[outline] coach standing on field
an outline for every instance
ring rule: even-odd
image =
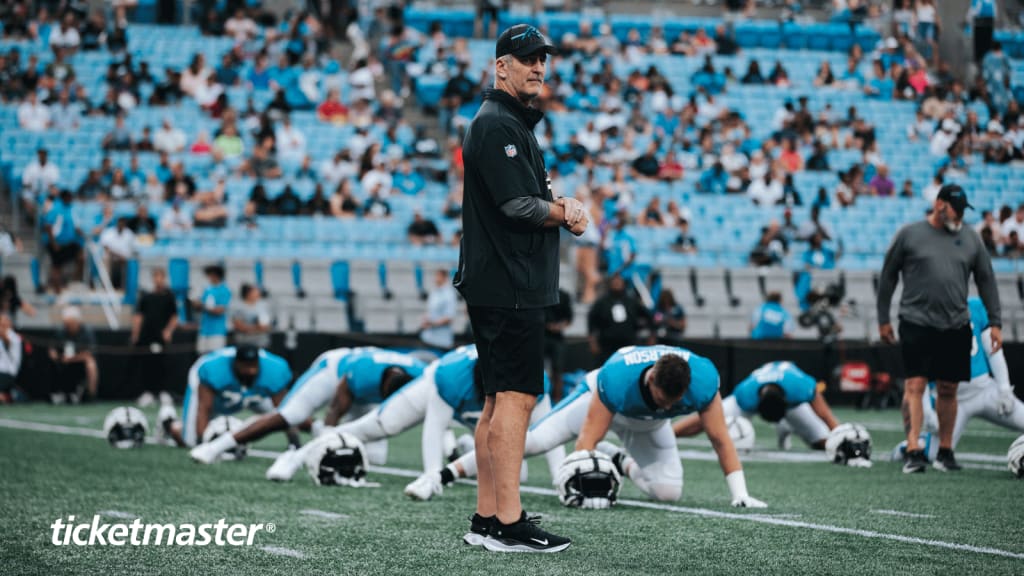
[[[904,226],[896,235],[884,261],[877,302],[881,338],[888,343],[897,342],[889,319],[891,298],[901,275],[904,285],[899,312],[900,324],[899,328],[906,379],[902,409],[907,441],[904,473],[925,472],[928,461],[918,441],[923,419],[922,399],[927,381],[936,381],[940,447],[934,466],[943,471],[960,470],[951,448],[957,409],[957,383],[971,379],[972,333],[967,303],[969,278],[972,273],[990,319],[993,352],[1001,348],[1000,307],[996,283],[989,256],[978,234],[970,227],[963,226],[963,213],[970,205],[962,188],[956,184],[942,187],[926,220]]]
[[[459,269],[454,282],[467,303],[486,397],[482,415],[475,431],[475,445],[479,470],[477,510],[464,541],[495,551],[553,552],[568,548],[570,540],[545,532],[527,518],[520,503],[519,478],[529,418],[544,381],[543,369],[545,308],[558,302],[559,262],[558,258],[559,228],[563,227],[580,236],[589,222],[582,203],[570,198],[552,198],[542,154],[532,131],[543,115],[530,104],[542,92],[548,55],[555,49],[534,26],[516,25],[503,32],[496,42],[494,89],[483,92],[483,104],[469,127],[462,147],[465,166],[463,224]]]

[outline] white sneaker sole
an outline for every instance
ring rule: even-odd
[[[463,537],[464,543],[471,546],[484,546],[484,541],[488,539],[488,537],[474,532],[467,532]]]
[[[494,538],[488,537],[483,542],[483,546],[488,550],[494,552],[536,553],[553,553],[563,551],[571,545],[571,541],[562,545],[544,548],[537,548],[524,544],[506,544]]]

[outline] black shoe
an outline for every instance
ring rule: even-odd
[[[905,454],[904,460],[903,473],[907,474],[916,473],[922,473],[926,471],[928,462],[923,450],[910,451],[908,450]]]
[[[488,551],[503,552],[529,552],[546,553],[563,551],[571,545],[570,539],[546,532],[539,527],[539,517],[529,517],[523,512],[519,520],[512,524],[506,525],[495,519],[491,527],[490,536],[483,541],[484,546]]]
[[[940,448],[933,464],[933,467],[941,471],[960,471],[962,467],[956,460],[952,449]]]
[[[489,537],[492,525],[496,520],[494,516],[488,517],[483,517],[475,513],[470,519],[471,523],[470,530],[463,537],[463,541],[467,544],[473,546],[479,546],[483,545],[485,539]]]

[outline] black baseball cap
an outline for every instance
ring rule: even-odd
[[[518,24],[508,28],[499,36],[495,48],[495,59],[509,54],[519,57],[526,56],[542,49],[549,54],[556,54],[556,48],[536,27],[526,24]]]
[[[253,362],[259,360],[259,347],[249,344],[241,344],[236,346],[235,360],[241,362]]]
[[[937,198],[950,204],[958,215],[962,215],[966,208],[975,208],[969,203],[965,192],[960,185],[952,184],[947,184],[942,187],[939,192]]]

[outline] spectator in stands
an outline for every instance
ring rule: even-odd
[[[392,210],[389,202],[382,197],[381,192],[381,187],[378,186],[371,190],[368,198],[363,206],[362,213],[365,218],[370,219],[387,219],[391,217]]]
[[[747,193],[748,197],[757,205],[762,206],[772,206],[779,203],[783,200],[784,194],[781,175],[773,172],[766,174],[763,178],[754,180],[752,182],[748,188]]]
[[[671,288],[664,287],[659,295],[652,317],[653,325],[656,335],[659,339],[678,340],[683,337],[686,327],[686,314],[684,308],[677,301]]]
[[[778,160],[785,171],[789,173],[797,172],[803,170],[803,160],[797,148],[795,139],[790,138],[783,141],[782,151]]]
[[[201,354],[218,350],[226,346],[228,330],[227,313],[231,300],[231,292],[224,282],[224,268],[219,265],[213,265],[203,268],[209,284],[204,291],[200,300],[191,300],[192,308],[201,313],[198,332],[197,351]]]
[[[222,228],[226,226],[229,214],[228,210],[224,202],[224,192],[225,184],[222,179],[215,187],[213,191],[196,194],[197,206],[193,214],[193,218],[194,226],[198,228]]]
[[[279,157],[282,161],[289,162],[300,162],[306,154],[306,141],[305,137],[300,130],[293,126],[289,115],[284,115],[281,120],[275,131],[275,143]]]
[[[833,86],[835,82],[835,78],[831,68],[830,62],[827,60],[823,60],[815,76],[813,83],[815,87],[829,87]]]
[[[236,124],[230,123],[224,125],[220,134],[214,139],[213,146],[213,153],[214,159],[218,162],[222,160],[233,162],[242,156],[245,150],[245,145],[243,139],[239,136]]]
[[[127,227],[135,234],[137,246],[150,246],[154,244],[157,233],[157,227],[155,219],[149,215],[148,207],[144,201],[138,203],[135,215],[126,219]]]
[[[12,275],[4,276],[0,282],[0,314],[7,315],[10,319],[13,326],[17,326],[17,321],[18,313],[22,312],[31,317],[36,316],[36,310],[32,304],[26,300],[22,299],[19,292],[16,278]]]
[[[930,139],[929,150],[932,155],[938,157],[943,157],[948,155],[954,143],[957,141],[960,128],[959,124],[951,118],[945,118],[940,124],[940,130],[934,132]]]
[[[132,148],[133,144],[133,140],[131,131],[126,124],[124,114],[116,116],[114,127],[104,137],[101,145],[104,150],[111,151],[111,150],[118,151],[128,150]]]
[[[285,186],[283,190],[273,201],[274,207],[274,213],[283,216],[295,216],[301,213],[303,205],[301,198],[297,195],[290,184]]]
[[[660,196],[653,196],[638,218],[638,225],[649,227],[660,227],[664,225],[664,218],[662,213]]]
[[[772,220],[769,224],[761,229],[761,235],[757,243],[750,254],[749,260],[752,265],[759,266],[771,266],[780,265],[788,249],[781,234],[780,224],[776,220]]]
[[[106,228],[100,236],[99,243],[104,250],[105,263],[109,272],[111,283],[116,290],[122,290],[128,260],[133,257],[136,252],[136,244],[135,235],[127,225],[127,218],[119,217],[115,226]]]
[[[1006,242],[1003,249],[1003,255],[1004,257],[1017,259],[1024,258],[1024,242],[1021,241],[1021,235],[1016,228],[1008,233]]]
[[[161,126],[153,136],[153,147],[158,152],[164,152],[168,154],[174,154],[184,150],[187,142],[185,133],[181,130],[173,126],[170,116],[166,116],[163,120]]]
[[[895,185],[888,175],[889,173],[888,168],[884,163],[877,166],[876,173],[869,183],[869,187],[873,196],[889,197],[895,195]]]
[[[366,151],[363,157],[363,164],[362,175],[360,179],[360,183],[363,190],[372,193],[376,191],[380,196],[385,198],[389,196],[393,186],[393,178],[391,172],[387,169],[385,159],[379,152],[379,144],[375,143]],[[372,168],[368,169],[365,168],[368,162],[372,162]]]
[[[115,200],[123,200],[131,197],[131,191],[125,176],[123,170],[119,168],[115,168],[112,173],[110,182],[106,185],[106,196]]]
[[[74,404],[80,400],[95,399],[98,391],[99,374],[94,352],[96,344],[95,337],[91,328],[83,324],[81,312],[77,307],[69,306],[61,311],[62,325],[55,336],[55,342],[58,346],[49,347],[49,357],[55,364],[55,374],[53,379],[57,392],[52,397],[55,403],[62,403],[66,397]]]
[[[679,232],[672,245],[672,250],[676,252],[689,254],[696,253],[698,249],[696,239],[690,230],[690,215],[688,210],[680,213],[677,224]]]
[[[171,204],[170,210],[165,212],[161,217],[160,222],[160,229],[163,231],[177,232],[192,230],[192,218],[182,208],[184,202],[179,199],[175,199]]]
[[[321,177],[328,186],[336,187],[344,180],[352,177],[357,174],[357,169],[350,159],[350,153],[346,150],[339,150],[332,158],[324,160],[319,167],[319,172]]]
[[[747,71],[741,80],[741,84],[752,85],[760,85],[765,83],[765,79],[761,72],[758,60],[750,60]]]
[[[231,316],[232,334],[233,344],[238,345],[250,344],[262,348],[268,348],[271,342],[272,318],[268,304],[262,297],[259,288],[250,284],[242,284],[240,291],[241,301],[238,305],[232,307]]]
[[[353,218],[359,215],[362,208],[359,202],[355,197],[352,190],[352,180],[345,178],[339,183],[334,194],[330,199],[332,215],[339,218]]]
[[[840,256],[836,251],[824,244],[824,236],[819,231],[810,237],[809,242],[809,246],[801,258],[806,269],[827,270],[833,270],[836,266],[836,262]]]
[[[259,179],[274,179],[282,177],[283,171],[278,162],[272,153],[273,142],[273,138],[266,138],[254,148],[251,156],[240,166],[240,171],[243,175]]]
[[[178,197],[183,197],[187,200],[192,198],[196,192],[196,185],[194,180],[191,175],[185,173],[183,162],[176,162],[171,167],[169,176],[165,183],[165,200],[170,201]],[[181,186],[185,186],[182,191]]]
[[[54,130],[65,133],[74,131],[78,129],[81,123],[82,113],[81,104],[71,101],[69,91],[65,88],[60,91],[58,98],[58,102],[50,106],[49,111],[51,121],[51,125]]]
[[[932,180],[922,191],[923,198],[931,205],[937,197],[939,191],[944,184],[944,177],[941,171],[935,173]]]
[[[606,235],[603,243],[605,251],[605,261],[607,265],[607,276],[619,275],[629,282],[634,272],[633,265],[636,259],[637,252],[635,239],[627,229],[629,221],[629,214],[627,209],[621,207],[617,212],[613,227]]]
[[[107,27],[102,12],[98,11],[94,11],[88,18],[81,29],[81,49],[84,51],[96,51],[105,45],[107,35],[106,31]]]
[[[0,404],[10,403],[12,395],[15,391],[15,386],[22,362],[22,340],[20,336],[13,328],[12,318],[6,313],[0,311]]]
[[[317,108],[317,116],[320,121],[338,125],[342,125],[347,121],[349,110],[340,100],[340,91],[334,87],[328,90],[326,99]]]
[[[75,22],[75,16],[70,11],[64,14],[59,27],[52,28],[48,39],[49,46],[55,53],[64,52],[71,56],[77,50],[81,43],[81,38]]]
[[[314,193],[310,198],[303,206],[303,214],[316,215],[330,215],[331,211],[330,200],[326,197],[322,184],[317,182],[315,186]]]
[[[873,74],[871,79],[865,84],[863,89],[865,94],[870,98],[888,101],[894,99],[895,83],[886,72],[884,68],[881,60],[875,60],[872,66]]]
[[[44,148],[38,148],[36,159],[29,163],[22,171],[22,207],[27,217],[31,219],[35,217],[37,207],[42,201],[50,188],[58,184],[60,180],[60,171],[54,163],[49,162],[48,151]]]
[[[44,132],[50,125],[51,117],[49,108],[39,101],[38,97],[34,89],[28,92],[26,100],[18,107],[17,111],[18,123],[21,129],[31,132]]]
[[[905,179],[900,193],[900,196],[904,198],[914,198],[916,195],[913,183],[911,179]]]
[[[608,281],[606,291],[592,306],[588,314],[588,339],[591,353],[595,359],[595,365],[600,365],[616,351],[620,348],[637,344],[641,328],[651,320],[650,313],[627,288],[626,280],[620,274],[612,274]]]
[[[243,44],[251,40],[256,39],[259,33],[259,29],[253,19],[249,17],[244,8],[239,7],[234,12],[224,23],[224,32],[235,40],[236,43]]]
[[[769,82],[776,87],[789,87],[791,83],[787,70],[780,60],[777,60],[769,76]]]
[[[413,220],[408,227],[407,233],[410,243],[416,246],[437,244],[441,239],[440,233],[436,225],[432,220],[425,218],[420,210],[416,210],[414,214]]]
[[[452,284],[450,271],[445,269],[438,269],[434,276],[434,286],[427,299],[427,310],[420,326],[420,339],[425,345],[445,352],[454,346],[454,331],[452,326],[457,310],[457,298],[455,290]]]
[[[702,173],[697,185],[700,192],[718,195],[725,195],[729,176],[720,162],[715,162],[711,167]]]
[[[1014,217],[1011,219],[1007,219],[1001,223],[1003,236],[1004,234],[1008,239],[1012,233],[1016,232],[1018,238],[1024,238],[1024,201],[1017,208]]]
[[[211,71],[205,66],[205,56],[201,53],[196,53],[193,57],[188,67],[181,73],[181,77],[179,83],[179,87],[182,93],[188,96],[194,96],[201,85],[205,85],[207,77],[211,76]]]

